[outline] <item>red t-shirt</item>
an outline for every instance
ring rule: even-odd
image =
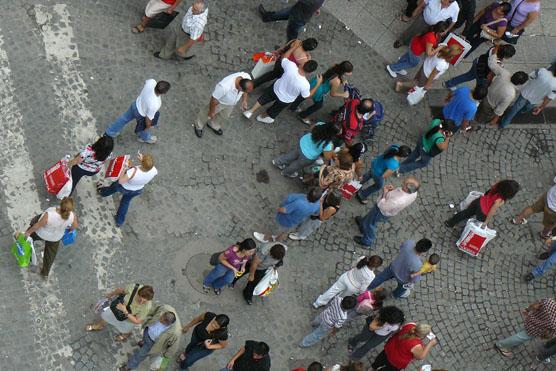
[[[435,32],[427,32],[427,33],[413,37],[410,43],[410,48],[413,54],[417,56],[421,56],[422,54],[426,52],[426,44],[430,42],[433,46],[433,48],[437,48],[438,42]]]
[[[177,0],[162,0],[163,2],[169,4],[169,5],[173,5],[176,1]]]
[[[413,361],[413,355],[411,351],[416,345],[423,345],[421,339],[416,338],[404,339],[400,339],[400,337],[408,332],[416,326],[413,322],[405,325],[385,343],[384,349],[389,363],[393,366],[399,369],[404,369]]]
[[[483,195],[480,199],[480,204],[481,210],[485,216],[486,216],[494,204],[497,200],[503,200],[502,196],[491,189],[487,194]]]

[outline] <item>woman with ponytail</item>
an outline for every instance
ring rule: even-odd
[[[411,150],[408,146],[393,144],[385,152],[377,156],[372,160],[370,169],[364,174],[361,184],[366,184],[371,178],[375,181],[372,186],[362,189],[356,194],[356,198],[363,204],[367,204],[367,198],[373,193],[377,192],[383,188],[385,179],[386,179],[395,174],[400,166],[400,161],[410,155]]]
[[[72,230],[78,228],[77,218],[73,212],[74,206],[73,198],[63,198],[59,207],[50,207],[43,213],[37,216],[31,220],[30,226],[25,233],[25,237],[30,237],[35,241],[45,241],[45,247],[42,268],[40,272],[43,278],[47,278],[58,251],[59,243],[63,237],[67,229]]]
[[[354,268],[342,274],[334,284],[325,292],[318,297],[313,304],[314,309],[325,305],[336,296],[343,297],[354,295],[358,295],[364,292],[373,280],[375,275],[373,270],[382,265],[383,259],[377,255],[373,255],[368,257],[361,257]]]

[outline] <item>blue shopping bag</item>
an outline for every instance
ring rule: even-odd
[[[76,239],[77,235],[77,231],[75,228],[74,230],[66,229],[66,230],[63,237],[62,238],[62,242],[64,246],[67,246],[74,243]]]

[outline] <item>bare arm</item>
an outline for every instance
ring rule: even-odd
[[[317,78],[315,86],[310,90],[310,94],[308,98],[313,96],[316,92],[320,86],[322,82],[322,75],[318,74],[320,75],[317,75]]]
[[[382,176],[384,180],[385,179],[386,179],[390,177],[395,174],[395,172],[389,169],[385,171]]]
[[[544,108],[548,105],[551,100],[549,97],[545,96],[542,103],[538,106],[533,109],[532,112],[533,115],[537,115],[541,113]]]
[[[523,23],[512,30],[512,33],[516,34],[522,31],[539,17],[539,12],[530,12],[532,13],[528,13],[527,17]]]
[[[255,272],[261,261],[261,259],[257,256],[255,255],[251,263],[248,279],[249,281],[253,281],[255,277]]]
[[[427,79],[426,84],[425,82],[424,89],[426,90],[430,90],[431,87],[436,76],[437,76],[439,72],[435,67]]]
[[[448,148],[449,144],[449,139],[451,138],[446,136],[444,141],[442,143],[436,144],[438,148],[442,151],[444,151]]]
[[[38,229],[47,225],[48,219],[48,213],[44,213],[37,223],[34,224],[34,225],[27,229],[26,233],[25,231],[25,236],[28,237],[38,230]]]
[[[211,119],[213,119],[216,114],[216,107],[217,107],[219,103],[218,100],[211,96],[210,102],[209,105],[208,117]]]
[[[427,345],[423,347],[422,345],[417,345],[413,347],[411,351],[414,357],[419,360],[422,360],[426,358],[433,346],[437,344],[437,343],[436,339],[432,339]]]
[[[242,356],[245,352],[245,347],[241,347],[239,351],[231,358],[227,365],[228,370],[232,370],[236,360]]]
[[[483,222],[482,226],[485,227],[488,225],[496,213],[499,208],[504,204],[504,201],[499,199],[500,200],[496,200],[494,204],[489,211],[484,222]]]
[[[415,9],[412,14],[412,18],[423,12],[425,5],[424,0],[419,0]]]
[[[235,269],[226,259],[223,252],[219,256],[219,263],[230,269],[234,271],[236,271],[236,267]]]
[[[187,324],[182,328],[182,332],[185,333],[194,326],[199,323],[203,321],[206,313],[202,313],[202,314],[194,318]]]
[[[340,97],[347,98],[349,97],[349,93],[344,91],[340,80],[338,76],[330,81],[331,88],[330,91],[330,96],[333,97]]]

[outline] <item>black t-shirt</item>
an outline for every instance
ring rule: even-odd
[[[270,358],[268,354],[264,357],[260,359],[255,360],[253,357],[254,347],[257,342],[249,340],[245,342],[245,352],[236,360],[234,364],[233,371],[270,371],[271,365]]]
[[[309,21],[316,11],[322,7],[324,0],[299,0],[292,8],[290,13],[290,17],[294,19],[304,21],[305,23]]]
[[[485,53],[478,57],[476,68],[477,76],[479,78],[486,79],[489,73],[490,73],[490,69],[488,66],[488,61],[492,48]]]
[[[213,343],[216,344],[220,341],[224,341],[228,339],[227,329],[220,329],[216,331],[210,333],[206,330],[208,325],[216,316],[216,314],[212,312],[206,312],[203,321],[196,326],[193,331],[194,336],[200,341],[198,342],[203,342],[208,339],[213,340]]]

